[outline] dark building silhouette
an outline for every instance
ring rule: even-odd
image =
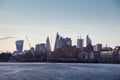
[[[89,35],[87,35],[86,38],[86,48],[88,45],[92,45],[92,41],[89,37]]]
[[[113,59],[116,59],[120,58],[120,46],[116,46],[114,50],[113,51]]]

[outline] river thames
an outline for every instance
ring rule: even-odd
[[[120,65],[118,64],[93,64],[77,63],[0,63],[0,80],[120,80]]]

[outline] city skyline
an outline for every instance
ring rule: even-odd
[[[76,45],[77,41],[77,37],[80,36],[84,39],[86,38],[86,35],[89,35],[92,40],[92,44],[102,43],[104,47],[105,46],[107,42],[108,46],[114,47],[120,44],[120,40],[119,36],[120,32],[120,8],[119,4],[120,4],[119,0],[99,0],[101,1],[95,0],[68,0],[63,0],[65,1],[59,0],[51,0],[53,1],[47,0],[34,0],[36,1],[30,0],[0,0],[0,51],[15,51],[15,41],[21,39],[25,40],[24,47],[24,49],[29,49],[29,47],[25,37],[27,35],[32,46],[35,47],[36,44],[45,42],[45,41],[48,35],[52,41],[51,45],[53,50],[55,41],[56,33],[57,32],[59,32],[61,36],[70,37],[72,40],[73,45]]]

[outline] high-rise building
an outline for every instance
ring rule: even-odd
[[[93,50],[96,51],[97,51],[97,46],[95,45],[93,45]]]
[[[88,45],[92,45],[92,41],[87,34],[86,39],[86,48]]]
[[[65,37],[67,38],[59,37],[61,36],[57,33],[56,37],[55,46],[54,50],[58,49],[64,46],[65,45],[71,46],[72,45],[72,41],[71,38]]]
[[[23,45],[24,41],[22,40],[17,40],[16,43],[16,49],[18,53],[22,53],[23,51]]]
[[[36,44],[35,49],[35,51],[39,52],[39,45],[41,44]]]
[[[42,52],[43,53],[47,52],[46,47],[44,43],[40,43],[42,44],[37,44],[36,47],[36,51],[38,52]]]
[[[66,44],[65,39],[66,38],[60,37],[58,40],[58,44],[56,45],[58,45],[57,49],[60,48]]]
[[[80,38],[81,39],[77,39],[77,48],[80,48],[82,50],[83,48],[83,44],[84,40]]]
[[[58,43],[59,35],[57,31],[56,37],[54,50],[58,49]]]
[[[101,51],[102,49],[102,44],[96,44],[96,47],[97,51]]]
[[[46,44],[46,48],[48,52],[51,52],[50,42],[49,37],[47,37]]]
[[[66,37],[66,44],[70,46],[72,46],[72,42],[71,38]]]
[[[64,46],[65,45],[71,46],[72,44],[71,38],[67,38],[69,37],[65,38],[61,37],[58,39],[58,48],[60,48]]]

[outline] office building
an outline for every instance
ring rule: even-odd
[[[92,41],[89,37],[89,35],[87,35],[86,38],[86,48],[88,45],[92,45]]]
[[[58,41],[60,36],[59,35],[57,31],[55,43],[54,50],[58,49],[59,45],[58,47]]]
[[[102,44],[96,44],[96,49],[97,51],[101,51],[102,49]]]
[[[82,51],[83,47],[84,40],[80,38],[81,39],[77,39],[77,48],[80,48]]]
[[[47,52],[46,46],[45,45],[47,44],[42,43],[41,44],[37,44],[36,47],[36,51],[39,52],[43,53]]]
[[[24,41],[22,40],[17,40],[16,43],[16,50],[19,54],[23,53],[23,45]]]
[[[71,38],[66,37],[66,44],[70,46],[72,46],[72,42]]]
[[[47,37],[46,44],[46,46],[47,52],[51,52],[51,49],[49,37]]]
[[[61,37],[57,32],[56,38],[54,51],[55,50],[61,48],[65,45],[71,46],[72,45],[72,41],[71,38],[66,37],[66,38]]]

